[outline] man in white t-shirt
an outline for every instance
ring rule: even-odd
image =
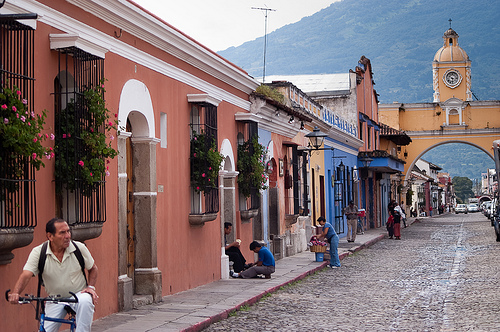
[[[78,298],[78,303],[69,304],[76,313],[77,332],[90,332],[93,319],[94,306],[97,302],[98,297],[94,286],[97,279],[97,267],[87,247],[82,243],[71,240],[70,229],[66,221],[53,217],[46,225],[46,232],[49,243],[46,250],[46,259],[42,276],[46,292],[52,296],[70,297],[69,291],[75,293]],[[33,248],[13,290],[9,295],[9,302],[16,304],[19,300],[19,294],[23,292],[31,278],[39,274],[38,265],[43,244]],[[48,317],[64,318],[66,314],[64,307],[67,303],[47,303],[45,312]],[[88,278],[83,274],[81,266],[75,253],[75,244],[83,255],[84,266],[88,273]],[[46,332],[58,331],[61,324],[45,321],[45,328]]]

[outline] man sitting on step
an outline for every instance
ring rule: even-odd
[[[252,278],[256,277],[262,273],[266,279],[270,278],[271,274],[275,272],[275,262],[274,258],[272,254],[267,247],[263,247],[258,241],[253,241],[250,245],[250,250],[251,250],[258,254],[258,260],[256,264],[246,270],[239,273],[235,273],[231,271],[231,276],[235,278]]]

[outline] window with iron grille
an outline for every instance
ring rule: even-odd
[[[298,162],[299,160],[298,168],[298,175],[299,173],[297,184],[298,188],[299,206],[299,214],[302,216],[309,216],[309,206],[310,202],[309,195],[309,186],[307,181],[308,177],[308,165],[307,152],[298,153]]]
[[[30,159],[19,156],[14,159],[0,144],[0,228],[18,228],[35,227],[37,223],[35,187],[35,168],[30,163]],[[26,102],[27,109],[34,112],[34,31],[31,27],[22,24],[12,19],[8,19],[4,16],[0,21],[0,71],[1,89],[17,87]],[[24,165],[22,174],[14,174],[10,171],[13,165]],[[8,190],[13,188],[16,190]]]
[[[54,81],[55,129],[56,142],[55,161],[55,179],[57,198],[57,212],[58,216],[68,221],[69,224],[76,224],[96,222],[104,222],[106,218],[106,199],[104,174],[100,180],[90,185],[84,179],[82,167],[78,164],[87,153],[82,134],[87,131],[101,131],[105,130],[96,126],[95,121],[89,110],[89,102],[84,96],[85,91],[92,89],[101,83],[104,77],[104,59],[100,58],[75,47],[69,47],[62,49],[58,49],[58,74]]]
[[[244,176],[244,174],[250,174],[249,169],[254,170],[251,163],[256,153],[260,154],[261,153],[260,149],[256,149],[257,144],[258,145],[263,148],[258,142],[258,123],[250,121],[245,123],[245,131],[247,132],[248,140],[244,140],[245,134],[241,132],[238,135],[238,171],[240,172],[238,180],[239,194],[239,206],[241,211],[257,209],[260,207],[260,188],[255,185],[249,178]],[[242,181],[248,186],[243,190],[243,186]],[[243,156],[247,156],[246,162]]]
[[[205,151],[210,150],[215,143],[215,149],[217,149],[217,107],[207,103],[192,103],[190,118],[191,136],[190,138],[192,142],[195,136],[203,135],[203,142]],[[209,183],[205,183],[202,187],[191,188],[191,212],[194,214],[209,214],[218,213],[219,209],[219,191],[218,176],[213,176]],[[198,158],[191,153],[190,158],[191,173],[192,177],[195,172],[206,172],[211,168],[207,159],[202,159]],[[201,192],[204,196],[204,212],[203,210]],[[193,150],[193,143],[191,147]],[[216,171],[218,173],[218,167]]]

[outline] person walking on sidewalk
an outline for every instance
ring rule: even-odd
[[[358,207],[354,204],[353,200],[349,201],[349,205],[344,209],[344,214],[346,215],[347,219],[347,224],[348,228],[347,235],[347,241],[350,242],[355,242],[357,231],[358,211]]]
[[[317,219],[318,223],[322,226],[322,233],[318,237],[319,239],[324,238],[329,242],[330,246],[330,267],[333,268],[341,267],[338,251],[339,238],[332,226],[329,222],[326,222],[326,219],[322,216]]]
[[[256,264],[245,270],[239,273],[235,273],[230,270],[230,275],[235,278],[245,278],[243,279],[253,278],[257,277],[259,274],[263,274],[267,280],[270,278],[271,274],[275,272],[275,260],[272,254],[267,247],[263,247],[258,241],[253,241],[250,245],[250,250],[251,250],[258,254],[258,260]]]

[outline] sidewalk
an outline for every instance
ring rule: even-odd
[[[307,251],[276,261],[276,270],[271,279],[236,279],[220,280],[192,289],[164,297],[162,303],[144,306],[138,309],[121,312],[96,320],[91,328],[93,332],[107,331],[112,332],[142,332],[199,331],[213,323],[226,318],[232,312],[243,306],[254,304],[266,294],[274,292],[283,286],[304,278],[324,268],[328,262],[315,262],[315,253]],[[385,227],[369,230],[357,235],[355,243],[347,243],[346,238],[341,238],[339,246],[339,255],[341,260],[358,251],[370,246],[386,237]],[[412,223],[414,218],[408,219],[408,226]]]

